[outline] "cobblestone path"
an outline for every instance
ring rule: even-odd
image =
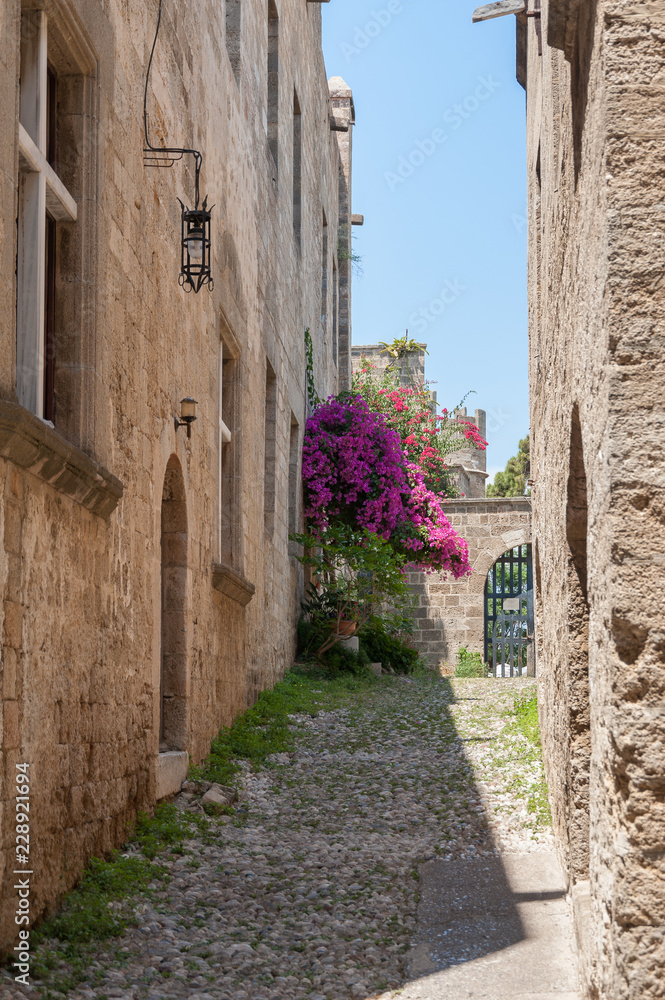
[[[90,966],[90,978],[69,995],[86,999],[187,997],[199,1000],[338,1000],[394,996],[407,980],[407,957],[414,929],[419,886],[418,865],[431,858],[470,859],[496,852],[551,851],[551,836],[545,823],[539,823],[540,761],[508,715],[515,694],[532,690],[533,681],[385,679],[346,708],[292,720],[298,735],[296,752],[276,756],[262,772],[244,772],[241,808],[235,816],[214,820],[207,836],[186,843],[188,854],[165,861],[172,879],[154,886],[151,901],[137,907],[139,923],[120,943],[122,957],[101,952]],[[2,995],[20,996],[11,986]],[[193,806],[181,796],[181,808]]]

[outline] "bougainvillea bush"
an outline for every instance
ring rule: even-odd
[[[302,473],[305,493],[305,516],[318,534],[337,521],[359,529],[367,529],[387,539],[404,515],[405,504],[410,492],[405,461],[398,432],[389,427],[383,415],[372,411],[364,399],[350,396],[332,398],[318,407],[307,423],[303,449]]]
[[[395,550],[406,557],[411,567],[428,572],[434,571],[450,573],[456,580],[471,574],[467,542],[454,529],[446,517],[439,497],[427,487],[422,471],[418,466],[409,463],[408,476],[411,491],[406,507],[406,517],[395,529],[390,540]]]
[[[389,427],[397,432],[409,461],[420,466],[426,486],[441,498],[453,498],[459,495],[455,482],[448,470],[447,457],[462,447],[474,447],[484,451],[487,444],[473,422],[461,420],[443,408],[440,414],[436,414],[429,385],[414,380],[410,386],[401,386],[397,374],[390,370],[381,372],[365,359],[362,366],[353,376],[352,392],[365,400],[371,411],[383,414]]]
[[[422,570],[449,572],[457,579],[471,572],[466,543],[456,533],[445,516],[439,497],[428,485],[423,468],[412,461],[396,430],[391,428],[384,414],[373,411],[362,396],[349,393],[321,404],[307,423],[303,451],[304,512],[311,531],[325,549],[326,537],[334,535],[336,525],[341,524],[376,534],[390,543],[394,551],[403,558],[403,564]]]

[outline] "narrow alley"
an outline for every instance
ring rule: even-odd
[[[294,752],[273,755],[263,770],[242,769],[237,808],[205,823],[192,785],[175,800],[181,811],[199,819],[200,834],[184,843],[184,853],[165,852],[155,858],[169,873],[164,880],[151,883],[143,900],[131,902],[137,925],[87,960],[75,987],[66,961],[52,967],[48,980],[23,992],[14,985],[0,988],[2,1000],[30,995],[69,996],[86,1000],[187,997],[197,1000],[324,1000],[380,998],[514,997],[576,1000],[576,974],[565,898],[556,870],[539,746],[524,721],[529,704],[535,712],[535,684],[529,680],[480,680],[386,677],[342,694],[325,681],[302,678],[314,696],[313,714],[293,716]],[[556,908],[548,926],[546,955],[536,949],[547,906]],[[465,990],[465,969],[482,981],[477,991]],[[526,919],[521,908],[531,897],[542,910]],[[527,984],[522,993],[515,990],[515,977]],[[527,980],[536,977],[540,988],[530,990]],[[49,951],[49,942],[41,945],[42,962]]]

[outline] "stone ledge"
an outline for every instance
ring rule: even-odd
[[[189,766],[189,754],[184,751],[171,751],[158,754],[155,773],[156,783],[156,800],[159,801],[179,793],[186,778]]]
[[[18,404],[0,399],[0,456],[37,477],[92,512],[102,517],[110,516],[123,494],[123,484],[105,468],[78,448],[68,442],[52,427]]]
[[[213,563],[213,587],[220,592],[243,606],[248,605],[255,593],[256,588],[242,574],[223,563]]]
[[[495,511],[503,510],[501,508],[508,508],[512,505],[521,510],[530,511],[533,497],[501,497],[497,498],[483,497],[478,498],[456,498],[447,500],[443,506],[444,512],[456,508],[463,508],[481,506],[486,506],[490,507]]]
[[[580,972],[583,984],[588,990],[591,984],[591,970],[590,966],[591,950],[590,934],[593,923],[590,885],[590,881],[583,881],[574,885],[571,892],[573,905],[573,914],[580,964]]]
[[[548,15],[547,34],[547,41],[550,46],[562,50],[569,61],[573,60],[577,29],[580,0],[550,0]]]

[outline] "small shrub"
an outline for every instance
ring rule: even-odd
[[[471,653],[465,646],[459,649],[458,658],[458,664],[455,673],[455,677],[468,678],[486,678],[488,673],[487,666],[484,664],[481,653],[476,652]]]
[[[372,661],[370,655],[364,650],[362,642],[357,653],[345,646],[338,643],[329,648],[322,653],[316,651],[323,645],[330,627],[318,621],[310,618],[304,614],[298,625],[298,639],[297,656],[299,663],[317,663],[324,667],[328,676],[332,677],[338,674],[347,672],[353,674],[362,673]]]
[[[408,640],[411,627],[408,620],[402,619],[396,621],[392,619],[385,620],[379,616],[373,616],[359,634],[361,650],[365,652],[369,663],[380,662],[385,668],[390,667],[398,674],[409,674],[414,672],[421,662],[419,652],[409,644]]]

